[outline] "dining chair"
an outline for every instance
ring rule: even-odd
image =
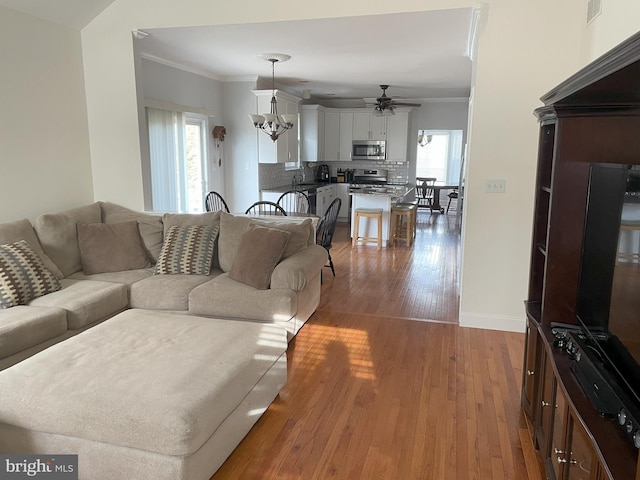
[[[285,210],[281,206],[276,203],[269,201],[258,201],[251,205],[245,212],[245,214],[254,215],[279,215],[286,216],[287,214]]]
[[[206,195],[205,200],[205,208],[207,212],[225,211],[227,213],[231,213],[223,197],[219,193],[215,191],[211,191]]]
[[[431,212],[438,207],[434,207],[434,185],[438,178],[432,177],[416,177],[416,197],[419,201],[418,206],[420,208],[429,208]]]
[[[337,221],[338,216],[341,206],[341,198],[335,198],[329,206],[319,222],[316,231],[316,243],[324,247],[327,252],[329,264],[324,266],[330,267],[333,275],[335,278],[335,271],[334,266],[330,252],[332,245],[332,241]]]
[[[448,214],[453,199],[458,199],[459,193],[458,195],[458,190],[454,190],[449,193],[448,194],[448,198],[449,198],[447,207],[446,212]],[[457,207],[457,202],[456,204],[456,209]]]
[[[281,195],[278,199],[276,203],[282,207],[288,214],[300,213],[309,214],[310,212],[310,202],[308,196],[303,192],[296,190],[289,190]]]

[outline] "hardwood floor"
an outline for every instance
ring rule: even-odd
[[[212,479],[272,479],[295,480],[320,479],[539,479],[536,456],[519,409],[524,336],[520,334],[457,327],[457,269],[459,242],[454,215],[421,214],[415,246],[377,250],[375,246],[350,247],[346,224],[337,229],[332,254],[336,268],[336,278],[325,268],[320,307],[291,343],[288,352],[289,377],[283,391]]]

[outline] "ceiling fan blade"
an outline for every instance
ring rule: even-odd
[[[416,103],[400,102],[396,101],[392,101],[391,104],[395,106],[406,106],[417,107],[421,107],[421,104]]]

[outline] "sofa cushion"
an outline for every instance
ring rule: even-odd
[[[161,215],[157,215],[139,212],[108,202],[98,202],[102,211],[102,223],[119,223],[134,220],[138,223],[138,229],[143,242],[149,256],[155,263],[162,248],[163,228]]]
[[[10,309],[0,310],[0,358],[4,358],[32,347],[63,334],[67,331],[67,324],[66,311],[58,308],[43,308],[28,306],[17,306]]]
[[[207,212],[199,214],[183,214],[167,213],[163,215],[164,235],[166,236],[167,229],[173,226],[202,225],[220,226],[220,211],[216,212]],[[218,242],[216,241],[214,245],[214,250],[212,264],[212,268],[219,269],[218,254]]]
[[[280,260],[291,235],[286,231],[250,224],[243,235],[229,274],[230,278],[262,290],[269,288],[272,272]]]
[[[300,222],[287,221],[286,217],[279,217],[273,220],[261,219],[257,219],[253,217],[239,216],[228,214],[224,212],[220,212],[220,233],[218,241],[218,258],[221,269],[226,272],[230,271],[243,235],[248,225],[253,224],[275,228],[286,231],[291,233],[287,246],[283,254],[284,259],[300,250],[306,248],[313,239],[314,233],[311,219],[306,219]]]
[[[129,307],[134,308],[165,310],[186,311],[189,307],[188,302],[189,292],[195,287],[212,279],[214,275],[219,274],[219,271],[212,271],[210,276],[200,275],[154,275],[135,283],[130,286],[129,300]]]
[[[149,277],[153,275],[153,268],[151,268],[114,272],[110,272],[88,275],[81,271],[73,274],[68,277],[69,279],[82,280],[93,280],[130,285],[136,282]]]
[[[126,308],[128,302],[127,295],[127,286],[119,284],[99,281],[63,279],[60,282],[63,288],[56,292],[32,300],[28,305],[42,307],[54,307],[63,309],[67,311],[67,318],[68,328],[73,330],[78,329],[112,315]]]
[[[20,240],[24,240],[29,244],[42,260],[46,268],[53,273],[59,279],[63,278],[64,276],[56,264],[47,256],[39,242],[32,224],[26,219],[16,221],[3,223],[0,224],[0,244],[5,244],[14,243]]]
[[[97,223],[101,221],[101,211],[98,202],[78,208],[55,214],[44,214],[37,218],[34,224],[36,233],[44,251],[60,269],[65,277],[82,269],[82,265],[76,227],[77,223]]]
[[[138,229],[137,221],[129,221],[120,223],[108,224],[98,223],[77,225],[79,246],[84,274],[91,274],[139,269],[150,267],[151,263],[148,257]]]
[[[161,253],[157,262],[154,274],[185,274],[208,275],[211,269],[215,241],[218,234],[219,227],[206,225],[187,225],[185,226],[171,226],[167,231]]]
[[[25,240],[20,240],[15,243],[0,245],[0,307],[7,308],[27,303],[34,298],[59,290],[61,286],[59,281],[53,273],[46,269],[43,262],[37,254]]]
[[[297,294],[293,290],[281,288],[275,289],[259,290],[251,286],[236,281],[230,278],[228,273],[224,273],[205,283],[194,288],[189,294],[189,314],[237,318],[272,322],[277,321],[286,322],[296,315],[298,305]]]

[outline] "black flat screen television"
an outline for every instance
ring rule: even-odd
[[[632,165],[598,163],[591,164],[586,216],[582,249],[580,279],[576,310],[579,324],[583,327],[599,357],[606,372],[624,391],[631,401],[640,407],[640,165]]]

